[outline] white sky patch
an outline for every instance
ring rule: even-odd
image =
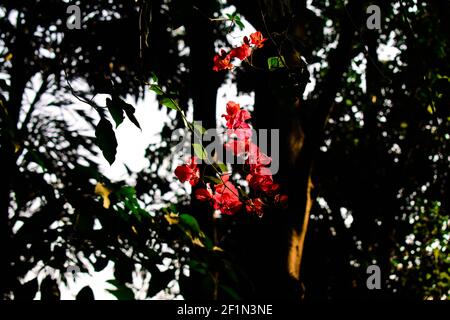
[[[84,273],[77,273],[73,276],[68,275],[68,287],[63,283],[60,284],[61,294],[61,300],[75,300],[77,294],[83,287],[88,286],[92,289],[94,296],[96,300],[114,300],[116,299],[112,294],[107,291],[109,289],[114,291],[115,287],[107,282],[109,280],[114,279],[113,273],[114,271],[114,262],[109,262],[105,269],[99,272],[96,272],[92,274]]]
[[[353,223],[353,217],[351,213],[352,212],[347,209],[348,208],[342,207],[341,206],[340,211],[341,215],[344,220],[344,225],[345,223],[346,228],[350,228],[352,223]]]
[[[142,131],[133,124],[127,117],[124,121],[115,131],[118,144],[116,159],[112,166],[102,157],[101,159],[101,166],[102,172],[112,180],[117,180],[126,179],[128,176],[125,165],[133,172],[138,172],[147,167],[149,163],[145,156],[145,151],[150,143],[160,142],[160,133],[165,123],[169,120],[166,108],[158,109],[158,104],[156,100],[156,95],[152,93],[147,93],[145,97],[136,104],[134,100],[129,97],[125,100],[136,108],[135,115],[142,129]]]

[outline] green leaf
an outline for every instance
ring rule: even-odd
[[[151,72],[151,79],[154,83],[158,83],[159,81],[157,75],[153,72]]]
[[[221,179],[218,178],[213,176],[204,176],[204,179],[208,182],[212,182],[214,184],[221,184],[223,183]]]
[[[164,97],[165,98],[161,99],[160,103],[165,106],[171,109],[179,111],[177,110],[179,110],[178,106],[174,100],[172,98]]]
[[[120,188],[118,192],[117,190],[117,195],[121,198],[119,199],[128,198],[134,198],[135,194],[136,196],[136,191],[134,187],[130,186],[124,186]]]
[[[241,31],[245,29],[245,25],[239,20],[237,20],[235,21],[237,26],[238,26]]]
[[[179,219],[180,223],[186,226],[191,230],[197,233],[199,233],[201,232],[200,227],[196,219],[192,216],[188,214],[180,214]]]
[[[237,292],[233,289],[232,288],[225,285],[220,285],[220,287],[231,299],[236,300],[240,300],[241,298]]]
[[[117,100],[108,98],[106,100],[106,105],[112,117],[116,124],[116,128],[122,123],[125,117],[124,116],[123,110],[120,104],[117,103]]]
[[[226,164],[222,163],[218,163],[214,164],[216,168],[222,172],[222,173],[226,173],[229,172],[228,167]]]
[[[239,28],[242,31],[245,27],[241,20],[240,16],[238,15],[236,15],[234,19],[234,20],[236,24]]]
[[[96,143],[102,152],[106,160],[111,164],[113,164],[115,160],[117,149],[117,142],[114,131],[113,132],[112,126],[110,122],[102,117],[96,128],[95,133],[96,139]]]
[[[271,71],[285,67],[285,62],[284,57],[281,57],[277,56],[275,57],[269,57],[267,61],[268,62],[268,66],[270,72]]]
[[[195,144],[192,144],[194,150],[194,154],[200,159],[202,160],[206,159],[207,155],[207,154],[204,148],[201,144],[193,143]]]
[[[150,90],[154,91],[157,95],[163,95],[165,94],[163,90],[157,85],[156,84],[152,84],[151,86],[150,84]]]
[[[76,300],[95,300],[94,294],[92,290],[89,286],[84,286],[79,292],[76,297]]]

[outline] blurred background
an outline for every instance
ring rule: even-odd
[[[438,0],[363,1],[281,0],[238,1],[234,0],[78,0],[3,0],[0,7],[0,295],[4,299],[228,299],[268,298],[300,300],[333,299],[449,299],[450,290],[449,218],[450,205],[450,97],[449,26],[450,1]],[[210,207],[191,198],[192,188],[176,180],[172,171],[186,159],[176,152],[172,132],[185,126],[179,113],[162,105],[163,97],[148,89],[150,81],[176,100],[190,121],[200,120],[205,128],[221,127],[226,101],[233,100],[252,112],[252,124],[255,128],[280,129],[280,169],[274,178],[289,197],[289,209],[271,208],[261,218],[241,212],[233,216],[215,216]],[[213,57],[222,48],[232,48],[257,29],[268,39],[264,47],[254,52],[251,65],[244,62],[230,72],[213,72]],[[380,267],[381,289],[368,290],[366,268],[372,264]],[[282,56],[285,67],[269,71],[267,59]],[[66,9],[76,4],[80,15]],[[380,15],[367,7],[375,5]]]

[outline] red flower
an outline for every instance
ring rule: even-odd
[[[247,44],[244,43],[239,47],[232,49],[230,53],[230,57],[233,58],[235,57],[241,60],[244,60],[250,56],[251,56],[252,52],[252,51],[251,47]]]
[[[256,214],[260,217],[262,217],[263,213],[263,208],[264,204],[262,200],[260,198],[256,198],[254,199],[250,199],[246,201],[246,210],[248,213],[252,213]]]
[[[272,176],[270,169],[262,166],[255,168],[252,173],[248,174],[246,179],[249,183],[250,187],[256,191],[258,191],[266,193],[270,193],[273,191],[274,185],[274,184]]]
[[[250,166],[251,170],[255,170],[257,167],[269,165],[271,163],[272,159],[262,152],[260,150],[258,146],[252,143],[250,143],[248,151],[248,154],[247,161]]]
[[[227,53],[223,50],[222,50],[220,55],[215,55],[214,58],[214,62],[213,71],[217,71],[216,72],[227,69],[232,69],[233,67],[233,65],[231,63],[231,56],[226,54]]]
[[[238,212],[242,208],[242,203],[239,198],[239,194],[237,188],[229,181],[229,175],[223,175],[222,178],[223,183],[219,184],[215,186],[215,193],[213,197],[214,201],[214,208],[220,210],[221,213],[229,215],[232,215]]]
[[[262,48],[264,44],[264,43],[267,39],[268,38],[263,38],[262,33],[258,31],[251,34],[250,35],[250,40],[251,44],[255,45],[258,48]]]
[[[251,137],[252,133],[250,125],[248,123],[244,122],[252,117],[249,112],[240,108],[240,105],[232,101],[228,101],[226,109],[228,113],[221,116],[227,120],[226,125],[228,129],[231,129],[227,131],[229,135],[236,134],[239,139],[243,139]]]
[[[239,194],[236,188],[229,180],[229,175],[223,175],[222,178],[223,183],[217,184],[215,187],[215,193],[213,194],[211,189],[208,183],[206,188],[202,188],[198,189],[195,193],[196,198],[200,201],[210,201],[213,205],[215,209],[220,211],[223,214],[232,215],[238,212],[242,208],[242,203],[239,198]]]
[[[208,185],[207,183],[206,188],[200,188],[195,191],[195,195],[196,199],[203,202],[206,201],[212,201],[213,199],[213,194],[209,184]]]
[[[224,147],[228,150],[229,150],[238,156],[244,156],[249,150],[250,139],[230,139],[229,141],[225,143]]]
[[[192,157],[186,164],[179,166],[175,169],[175,174],[180,181],[182,182],[189,181],[189,183],[193,186],[197,184],[200,178],[200,173],[196,163],[196,157]]]

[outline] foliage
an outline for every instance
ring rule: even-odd
[[[302,286],[305,299],[373,296],[365,287],[365,266],[379,264],[383,275],[382,297],[448,298],[448,245],[450,108],[450,86],[448,2],[442,1],[417,1],[413,3],[381,1],[260,1],[257,7],[250,1],[157,0],[153,1],[78,1],[83,17],[82,30],[65,28],[67,1],[48,1],[3,1],[0,8],[0,157],[2,161],[0,193],[0,243],[3,249],[0,261],[0,293],[4,298],[33,299],[39,291],[41,299],[60,299],[59,285],[69,280],[71,267],[90,273],[104,269],[111,261],[114,265],[111,293],[120,299],[150,298],[171,288],[176,279],[184,298],[204,298],[293,297]],[[201,203],[173,183],[173,151],[172,132],[183,125],[198,136],[215,124],[217,90],[226,78],[236,81],[239,92],[254,93],[253,125],[257,128],[279,128],[282,134],[281,165],[277,179],[295,203],[287,213],[279,206],[266,206],[263,218],[240,211],[214,220],[210,203]],[[127,119],[140,129],[130,97],[136,101],[150,92],[156,95],[159,105],[178,112],[163,126],[160,143],[150,144],[145,153],[150,165],[140,173],[129,172],[133,182],[111,181],[99,170],[98,156],[113,164],[118,146],[114,131]],[[292,212],[303,213],[310,218],[300,279],[288,280],[278,270],[285,264],[286,230],[299,222]],[[201,186],[226,184],[218,178],[232,168],[237,190],[243,190],[240,180],[246,169],[216,163],[202,170]],[[256,32],[233,49],[214,50],[228,47],[226,36],[233,30],[243,29],[246,19],[267,38]],[[365,25],[365,8],[369,3],[381,6],[383,30],[368,30]],[[135,275],[151,278],[142,292],[132,284]],[[194,120],[204,120],[204,128],[186,119],[192,100]],[[92,289],[84,287],[76,299],[93,299]],[[310,212],[298,208],[309,195],[314,203]],[[204,147],[199,144],[192,146],[197,157],[205,160]],[[394,56],[383,58],[380,50],[389,46]],[[234,4],[236,11],[223,14],[220,10]],[[252,197],[251,208],[256,210],[262,202]],[[240,68],[233,68],[235,59],[243,61]],[[259,189],[262,180],[252,180]],[[230,73],[214,72],[231,68]],[[247,193],[239,191],[243,201]]]

